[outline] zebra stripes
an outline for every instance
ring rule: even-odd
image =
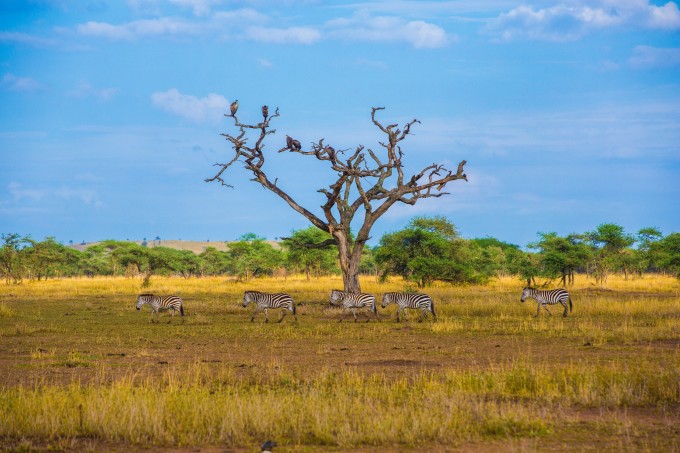
[[[423,321],[427,315],[427,311],[431,312],[435,322],[437,320],[433,302],[430,296],[425,294],[397,293],[396,292],[383,294],[382,305],[383,308],[387,307],[390,303],[394,303],[398,306],[397,313],[397,322],[400,322],[399,313],[401,310],[403,313],[404,320],[406,320],[406,309],[420,309],[422,314],[419,322]]]
[[[257,291],[245,291],[244,294],[243,308],[247,307],[248,304],[252,302],[256,304],[256,308],[251,318],[251,322],[253,322],[256,314],[260,311],[264,311],[265,317],[265,322],[269,322],[267,312],[268,309],[282,309],[281,316],[277,322],[281,322],[286,314],[286,310],[290,311],[297,322],[296,311],[296,307],[292,297],[290,295],[283,293],[265,293]]]
[[[573,311],[573,305],[569,294],[565,289],[543,290],[536,290],[535,288],[527,287],[522,290],[521,302],[525,302],[526,298],[533,298],[538,302],[536,316],[537,318],[538,316],[542,305],[548,313],[552,316],[552,313],[548,310],[547,305],[553,305],[560,303],[564,308],[563,317],[567,317],[567,307],[569,311]]]
[[[136,305],[136,309],[140,310],[144,304],[149,304],[152,310],[152,322],[154,322],[153,314],[156,314],[156,320],[158,323],[159,311],[172,310],[172,315],[174,318],[175,312],[179,312],[182,317],[184,316],[183,302],[181,298],[175,295],[163,296],[158,296],[146,293],[138,296]]]
[[[339,290],[332,290],[330,296],[330,306],[342,306],[342,313],[338,322],[342,322],[344,316],[348,309],[354,317],[354,321],[357,322],[356,309],[366,308],[368,312],[364,312],[367,318],[366,322],[370,322],[370,313],[371,311],[379,322],[381,320],[378,316],[375,296],[367,293],[352,293]]]

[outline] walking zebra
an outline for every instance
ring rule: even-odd
[[[183,302],[181,298],[175,295],[165,296],[158,296],[146,293],[138,296],[136,305],[136,309],[140,310],[144,304],[149,304],[152,310],[152,323],[153,321],[153,315],[156,314],[156,321],[158,321],[159,312],[165,310],[172,310],[172,316],[174,317],[176,311],[179,312],[182,317],[184,316]]]
[[[395,292],[383,294],[382,305],[383,308],[387,307],[390,303],[394,303],[398,305],[397,314],[397,322],[400,322],[399,312],[403,311],[404,320],[406,320],[406,309],[420,309],[422,314],[419,322],[423,321],[427,315],[427,311],[431,312],[435,321],[437,320],[433,302],[430,296],[426,294],[396,293]]]
[[[297,322],[296,311],[296,307],[292,297],[290,295],[282,293],[265,293],[257,291],[245,291],[244,298],[243,307],[247,307],[250,302],[254,302],[256,305],[256,309],[251,318],[251,322],[253,322],[256,314],[260,311],[264,311],[265,317],[265,322],[269,322],[267,312],[268,309],[277,309],[281,308],[282,312],[281,316],[277,322],[281,322],[286,314],[286,310],[290,311]]]
[[[342,306],[342,313],[338,322],[342,322],[344,315],[345,317],[346,310],[350,310],[356,323],[357,321],[356,309],[366,308],[366,322],[370,322],[370,312],[372,312],[377,320],[380,321],[380,319],[377,312],[376,299],[374,295],[363,293],[352,293],[339,290],[332,290],[330,296],[330,306]]]
[[[522,290],[521,302],[525,302],[526,298],[533,298],[538,302],[536,315],[536,318],[539,314],[542,305],[548,313],[552,316],[552,313],[548,310],[547,305],[553,305],[560,303],[564,308],[563,317],[567,317],[567,300],[568,302],[569,311],[573,311],[573,305],[569,294],[565,289],[543,290],[537,290],[531,287],[527,287]]]

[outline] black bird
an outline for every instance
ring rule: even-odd
[[[262,445],[261,449],[262,453],[272,453],[273,449],[276,445],[276,443],[274,441],[268,440]]]
[[[286,139],[286,143],[288,148],[292,150],[301,150],[301,143],[298,141],[293,139],[289,136],[287,134]]]
[[[238,109],[238,100],[233,101],[230,106],[231,116],[234,116],[236,113]]]
[[[268,107],[269,106],[265,105],[263,106],[262,107],[262,114],[264,118],[267,118],[269,111],[268,112]]]

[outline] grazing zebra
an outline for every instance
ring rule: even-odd
[[[247,307],[250,302],[254,302],[256,305],[256,309],[251,318],[251,322],[253,322],[256,314],[260,311],[264,311],[265,317],[265,322],[268,322],[267,309],[277,309],[281,308],[282,312],[281,316],[277,322],[281,322],[286,314],[286,310],[290,311],[297,322],[296,311],[296,307],[292,297],[290,295],[282,293],[265,293],[257,291],[245,291],[244,298],[243,307]]]
[[[149,304],[152,310],[152,323],[153,321],[153,315],[156,314],[156,321],[158,321],[159,312],[163,310],[172,310],[172,316],[174,317],[176,311],[179,312],[182,317],[184,316],[183,302],[181,298],[175,295],[165,296],[158,296],[146,293],[138,296],[136,307],[139,311],[144,304]]]
[[[365,312],[367,318],[366,322],[370,322],[370,312],[372,312],[377,320],[380,321],[380,319],[377,312],[376,299],[374,295],[363,293],[352,293],[339,290],[332,290],[330,296],[330,306],[342,306],[342,313],[338,322],[342,322],[346,310],[350,310],[354,317],[354,321],[357,322],[356,309],[365,308],[369,311]]]
[[[437,320],[433,302],[430,296],[425,294],[397,293],[392,292],[383,295],[382,304],[383,309],[391,303],[395,303],[398,307],[397,312],[397,322],[400,322],[399,312],[403,311],[404,320],[406,320],[406,309],[408,308],[421,310],[422,314],[419,322],[423,321],[427,315],[428,309],[432,314],[435,322]]]
[[[573,305],[569,294],[565,289],[543,290],[537,290],[531,287],[527,287],[522,290],[521,302],[525,302],[526,298],[533,298],[538,302],[536,315],[536,318],[539,314],[542,305],[551,316],[553,314],[548,310],[547,305],[553,305],[560,303],[564,308],[563,317],[567,317],[567,302],[568,300],[569,311],[573,311]]]

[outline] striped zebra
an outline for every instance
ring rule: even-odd
[[[337,290],[332,290],[330,296],[330,305],[342,307],[342,313],[338,322],[342,322],[344,315],[345,317],[346,309],[350,311],[354,317],[354,321],[357,322],[356,309],[366,308],[368,312],[365,312],[367,318],[366,322],[370,322],[370,312],[372,312],[377,320],[380,321],[377,311],[376,299],[374,295],[363,293],[354,293]]]
[[[277,322],[281,322],[286,314],[286,310],[290,311],[297,322],[296,311],[296,307],[292,297],[290,295],[282,293],[265,293],[257,291],[244,291],[244,298],[243,307],[247,307],[248,304],[252,302],[256,304],[256,309],[251,318],[251,322],[253,322],[256,314],[260,311],[264,311],[265,317],[265,322],[269,322],[267,312],[268,309],[282,309],[281,316]]]
[[[149,304],[152,310],[152,322],[154,321],[153,315],[156,314],[156,320],[158,323],[159,311],[172,310],[172,315],[174,318],[175,312],[179,312],[182,317],[184,316],[183,302],[181,298],[175,295],[165,296],[158,296],[146,293],[138,296],[136,305],[136,309],[140,310],[144,304]]]
[[[569,294],[565,289],[543,290],[537,290],[531,287],[527,287],[522,290],[521,302],[525,302],[526,298],[534,298],[538,303],[535,317],[538,317],[542,305],[551,316],[553,314],[548,310],[547,305],[553,305],[560,303],[564,308],[563,317],[567,317],[567,307],[569,311],[573,311],[573,305]],[[568,308],[567,305],[567,300],[568,302]]]
[[[398,306],[397,313],[397,322],[400,322],[399,312],[403,311],[404,320],[406,320],[406,309],[420,309],[422,314],[419,322],[423,321],[427,315],[427,311],[431,312],[435,321],[437,320],[433,301],[429,295],[425,294],[397,293],[393,292],[391,293],[383,294],[382,305],[383,308],[387,307],[390,303],[394,303]]]

